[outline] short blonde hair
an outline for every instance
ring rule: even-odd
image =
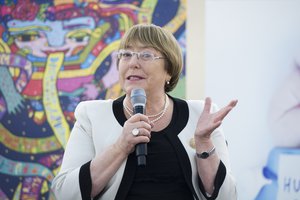
[[[165,92],[169,92],[173,90],[176,86],[179,80],[183,66],[183,61],[181,49],[176,39],[173,34],[166,30],[156,25],[152,24],[138,24],[133,26],[126,32],[121,41],[119,49],[125,49],[137,42],[139,42],[145,45],[153,48],[158,51],[162,53],[162,54],[166,59],[166,63],[165,68],[167,72],[171,77],[168,83],[165,84]]]

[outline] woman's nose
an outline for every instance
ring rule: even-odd
[[[135,67],[135,68],[140,66],[140,59],[138,58],[138,54],[134,54],[131,58],[129,62],[130,66],[131,67]]]

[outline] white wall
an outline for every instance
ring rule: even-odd
[[[239,99],[238,107],[227,117],[223,124],[226,136],[228,140],[233,172],[237,180],[240,200],[254,199],[259,189],[266,181],[262,176],[261,170],[266,161],[269,151],[273,147],[272,138],[266,122],[271,96],[294,66],[294,60],[298,51],[300,54],[300,0],[206,0],[204,7],[199,9],[204,10],[204,25],[200,20],[203,16],[202,12],[195,12],[195,4],[203,7],[203,1],[189,0],[188,9],[192,3],[193,13],[188,13],[188,17],[193,16],[190,22],[194,24],[187,27],[188,32],[194,31],[197,26],[205,30],[204,63],[205,70],[201,68],[202,48],[196,34],[187,39],[188,48],[188,60],[198,47],[197,55],[186,65],[192,74],[191,80],[196,86],[187,88],[187,98],[200,98],[204,96],[210,96],[219,106],[223,106],[232,99]],[[204,79],[204,90],[199,90],[198,83],[202,84]],[[191,45],[194,51],[189,51]],[[206,73],[204,75],[196,73],[200,72]],[[187,80],[190,75],[187,72]]]
[[[204,6],[204,0],[187,0],[187,23],[186,27],[187,33],[186,32],[187,38],[187,56],[186,65],[187,63],[186,72],[186,97],[189,99],[202,99],[204,96],[204,78],[205,74],[204,69],[204,56],[205,58],[204,49]]]

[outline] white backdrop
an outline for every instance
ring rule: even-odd
[[[273,146],[272,137],[267,123],[268,111],[271,98],[274,92],[293,69],[295,57],[300,54],[300,0],[205,0],[205,7],[205,72],[204,95],[212,97],[213,101],[221,107],[231,100],[237,98],[239,102],[237,107],[224,122],[225,133],[228,140],[233,172],[237,180],[239,196],[239,200],[253,200],[262,186],[267,180],[262,177],[262,168],[266,163],[268,154]]]

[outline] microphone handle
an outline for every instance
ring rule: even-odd
[[[143,167],[147,166],[146,165],[147,146],[147,144],[145,143],[141,143],[136,145],[136,149],[135,149],[137,160],[137,165]],[[138,106],[134,106],[134,114],[135,114],[139,113],[144,114],[144,106],[140,105],[136,105]]]
[[[141,113],[139,114],[144,114],[144,106],[142,105],[137,105],[135,106],[134,107],[134,112],[133,110],[134,114]]]

